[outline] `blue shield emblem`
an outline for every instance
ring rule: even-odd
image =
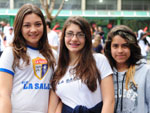
[[[46,59],[43,59],[39,57],[36,58],[32,60],[34,73],[37,78],[41,80],[46,74],[48,71],[48,67]]]

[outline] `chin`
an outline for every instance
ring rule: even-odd
[[[126,64],[126,61],[117,61],[117,63],[122,64]]]

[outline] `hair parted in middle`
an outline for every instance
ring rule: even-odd
[[[42,12],[36,5],[28,4],[24,4],[19,10],[15,18],[14,25],[14,39],[12,43],[13,49],[14,58],[13,69],[17,66],[17,67],[21,66],[19,64],[19,60],[22,59],[23,59],[23,60],[28,66],[29,62],[29,57],[26,52],[27,50],[27,45],[25,39],[22,34],[22,28],[24,19],[26,15],[34,13],[35,14],[41,18],[43,26],[43,34],[40,40],[39,41],[38,48],[40,52],[46,59],[48,63],[48,66],[50,66],[54,67],[55,62],[54,57],[52,53],[52,51],[49,44],[48,43],[47,33],[45,20],[44,16]]]
[[[91,91],[95,91],[97,87],[96,81],[98,77],[99,75],[100,77],[100,73],[98,70],[96,66],[96,63],[93,56],[92,47],[92,38],[91,33],[90,26],[87,20],[79,16],[72,16],[74,17],[69,17],[66,21],[63,27],[62,33],[60,41],[60,52],[57,69],[56,70],[53,79],[52,84],[52,88],[53,86],[54,90],[56,89],[56,85],[58,82],[64,75],[69,65],[70,58],[69,57],[69,52],[65,44],[65,35],[67,27],[68,27],[72,24],[74,24],[78,26],[85,35],[85,44],[81,51],[80,52],[80,56],[79,56],[77,65],[74,68],[76,76],[77,77],[79,77],[88,87]]]

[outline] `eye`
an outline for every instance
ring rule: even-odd
[[[28,24],[24,24],[23,27],[27,27],[27,28],[31,26]]]
[[[71,32],[66,32],[66,37],[72,37],[73,35],[73,33]]]
[[[43,23],[36,23],[35,26],[40,27],[42,24]]]
[[[113,49],[114,48],[117,48],[118,46],[118,44],[112,44]]]
[[[83,33],[77,33],[77,37],[85,37],[85,34]]]
[[[122,45],[123,48],[128,48],[130,46],[127,44],[128,43]]]

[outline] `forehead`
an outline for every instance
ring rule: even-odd
[[[127,43],[127,42],[124,38],[119,35],[117,35],[112,38],[112,43],[121,44]]]
[[[26,14],[24,18],[23,22],[27,22],[36,21],[42,21],[41,17],[38,15],[34,13],[29,13],[31,14]]]
[[[80,27],[79,26],[79,25],[72,23],[66,27],[66,31],[81,31]]]

